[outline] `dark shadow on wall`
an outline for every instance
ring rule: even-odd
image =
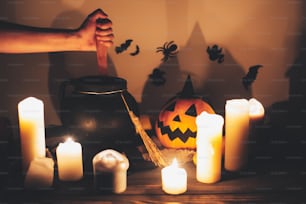
[[[49,92],[51,97],[52,103],[58,115],[61,107],[59,105],[61,100],[59,95],[60,91],[60,86],[62,82],[71,79],[92,75],[99,75],[96,52],[60,52],[56,53],[49,53],[50,68],[49,69],[49,82],[48,80]],[[68,28],[76,22],[79,22],[78,26],[83,22],[86,17],[79,12],[74,10],[72,11],[67,11],[57,16],[53,21],[52,26],[58,28]],[[114,65],[110,59],[108,59],[108,69],[109,75],[117,76],[117,74]]]
[[[275,102],[271,106],[267,108],[264,128],[259,131],[265,138],[265,142],[262,148],[266,150],[267,154],[272,154],[276,160],[277,159],[291,162],[293,169],[296,165],[305,164],[306,154],[306,30],[303,24],[301,26],[300,38],[295,45],[299,52],[293,63],[288,66],[288,70],[284,74],[289,80],[289,91],[287,100]],[[301,5],[305,17],[306,2]]]
[[[234,99],[244,98],[249,99],[252,97],[252,89],[247,90],[243,87],[242,80],[243,76],[246,74],[240,64],[238,64],[229,52],[225,51],[225,60],[221,65],[216,62],[211,62],[208,67],[209,71],[208,72],[208,76],[206,80],[202,82],[199,92],[206,96],[207,99],[208,97],[211,104],[212,104],[216,112],[224,116],[225,106],[227,100]]]
[[[162,64],[157,68],[162,72],[164,72],[165,83],[159,86],[155,85],[149,77],[145,84],[142,95],[142,101],[140,105],[140,113],[149,115],[153,118],[156,117],[164,104],[179,92],[182,88],[184,84],[187,74],[185,74],[180,70],[177,58],[171,58],[168,62]]]
[[[3,0],[5,1],[0,1],[0,20],[6,21],[15,22],[16,18],[16,17],[18,14],[16,16],[16,12],[15,8],[14,3],[12,3],[8,0]]]
[[[224,60],[221,64],[216,61],[210,61],[207,52],[208,46],[213,47],[205,41],[205,35],[202,30],[198,23],[194,26],[193,31],[186,45],[191,50],[195,50],[204,53],[203,57],[207,58],[207,63],[202,65],[202,69],[206,69],[206,77],[197,76],[200,78],[205,78],[205,80],[202,80],[199,86],[195,91],[200,95],[212,105],[215,111],[219,114],[224,115],[224,109],[226,100],[237,98],[244,98],[248,99],[252,97],[252,89],[246,90],[243,86],[242,81],[242,77],[246,74],[243,67],[237,62],[231,54],[230,51],[218,44],[216,41],[215,44],[222,48],[222,52],[224,55]],[[194,45],[202,45],[201,49],[195,48]],[[192,59],[192,56],[188,57]]]
[[[252,90],[245,90],[242,84],[242,77],[246,74],[243,69],[231,55],[227,50],[225,53],[225,61],[220,64],[217,62],[208,60],[208,56],[206,52],[207,47],[209,46],[205,41],[204,35],[198,23],[196,23],[187,43],[185,46],[187,51],[180,53],[179,57],[189,59],[192,66],[194,54],[199,56],[199,53],[194,52],[203,52],[203,57],[207,57],[207,63],[199,65],[202,69],[206,69],[207,77],[198,76],[191,69],[190,73],[183,72],[180,68],[177,58],[173,58],[166,63],[160,65],[159,69],[165,73],[164,76],[166,80],[165,84],[161,86],[156,86],[148,79],[143,90],[142,96],[141,111],[142,113],[151,115],[154,119],[158,115],[163,105],[177,93],[181,91],[188,74],[191,75],[191,79],[200,78],[205,78],[195,90],[195,93],[209,103],[217,113],[224,115],[224,108],[226,100],[236,98],[246,98],[248,99],[252,97]]]
[[[275,154],[280,156],[283,158],[294,157],[304,159],[306,155],[306,51],[300,53],[300,56],[296,60],[291,66],[285,74],[288,79],[289,77],[289,95],[288,100],[284,101],[280,101],[273,104],[268,108],[268,119],[267,123],[270,127],[270,131],[266,134],[269,136],[269,145],[274,147],[271,148]],[[305,41],[301,46],[301,50],[304,50],[305,50],[306,46]],[[303,38],[306,38],[305,34]]]

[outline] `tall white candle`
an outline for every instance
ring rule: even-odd
[[[127,187],[127,170],[129,166],[129,162],[126,156],[116,151],[111,149],[107,149],[95,155],[92,162],[93,162],[94,179],[94,183],[96,190],[109,191],[116,193],[121,193],[125,191]]]
[[[70,138],[68,138],[64,143],[60,143],[57,148],[56,150],[57,160],[58,171],[59,179],[65,181],[74,181],[79,180],[83,177],[83,173],[82,152],[82,148],[80,143],[75,142]]]
[[[45,157],[45,137],[44,114],[44,105],[42,101],[36,98],[32,97],[28,97],[20,102],[18,105],[19,130],[20,131],[21,147],[23,166],[23,170],[26,172],[31,162],[34,158],[41,157]]]
[[[248,159],[248,147],[249,125],[249,104],[248,100],[244,99],[233,99],[227,101],[225,107],[225,163],[224,165],[226,170],[232,171],[236,171],[240,170],[245,167]]]
[[[197,148],[197,160],[196,173],[196,177],[199,182],[208,183],[215,183],[221,179],[221,174],[222,152],[222,133],[224,121],[223,117],[219,115],[215,114],[210,114],[206,112],[202,112],[201,114],[197,116],[196,120],[197,128],[197,136],[196,140]]]
[[[187,174],[184,168],[179,168],[177,162],[175,158],[170,166],[166,167],[163,168],[161,172],[162,182],[162,190],[165,192],[169,194],[174,194],[172,195],[180,194],[184,193],[187,189]]]

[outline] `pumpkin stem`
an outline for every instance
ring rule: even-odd
[[[192,82],[190,75],[188,75],[183,88],[181,92],[178,94],[180,98],[190,98],[194,97],[194,90]]]

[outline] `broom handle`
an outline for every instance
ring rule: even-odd
[[[107,47],[104,46],[96,40],[96,44],[97,56],[98,66],[100,74],[105,75],[109,74],[108,73],[107,70]]]
[[[109,74],[108,73],[107,68],[107,47],[106,47],[96,39],[96,48],[97,56],[98,66],[100,74],[105,75]],[[99,22],[103,23],[106,19],[100,18],[96,21]]]

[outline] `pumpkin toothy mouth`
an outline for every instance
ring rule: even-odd
[[[168,134],[169,139],[172,141],[177,138],[181,140],[182,142],[186,143],[186,142],[190,137],[195,138],[196,138],[197,131],[194,132],[192,131],[188,128],[184,133],[178,128],[177,128],[173,131],[172,132],[169,126],[165,126],[164,127],[163,122],[159,121],[157,125],[163,135]]]

